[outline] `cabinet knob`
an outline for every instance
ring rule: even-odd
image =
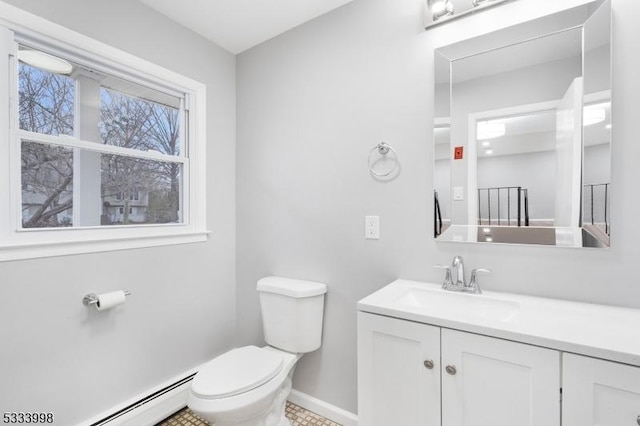
[[[451,365],[447,365],[445,368],[445,371],[450,375],[455,375],[457,371],[455,366]]]
[[[425,368],[429,369],[430,370],[434,368],[434,364],[433,360],[425,360],[423,363]]]

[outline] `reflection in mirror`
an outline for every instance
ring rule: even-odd
[[[436,50],[435,57],[434,190],[434,236],[443,241],[467,241],[601,247],[610,246],[610,110],[610,2],[600,0],[545,18]],[[508,40],[507,44],[497,43],[501,39]]]

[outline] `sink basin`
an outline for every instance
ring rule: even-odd
[[[462,319],[466,321],[493,321],[509,323],[518,323],[521,306],[515,301],[499,299],[485,294],[468,294],[430,288],[410,287],[394,301],[398,305],[422,311],[426,314],[454,319]]]

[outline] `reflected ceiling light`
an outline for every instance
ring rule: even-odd
[[[490,228],[483,228],[483,232],[486,234],[490,233]]]
[[[607,129],[611,129],[612,125],[611,127],[611,124],[608,124],[604,127]]]
[[[454,10],[453,5],[450,0],[427,0],[428,7],[432,14],[433,21],[436,21],[441,18],[445,16],[452,15],[454,14]]]
[[[493,241],[492,237],[486,237],[485,240],[487,242],[491,242]]]
[[[491,146],[490,141],[484,140],[486,141],[482,141],[482,147],[483,147],[487,148]]]
[[[606,111],[602,106],[598,105],[591,105],[585,107],[583,113],[583,125],[588,126],[602,122],[606,119]]]
[[[501,122],[491,121],[481,121],[477,123],[477,139],[490,139],[499,137],[504,136],[506,132],[506,128],[505,124]]]
[[[484,151],[486,155],[491,155],[493,154],[493,150],[489,149],[487,149]]]
[[[32,66],[52,73],[68,75],[73,71],[73,65],[69,62],[65,60],[41,51],[22,49],[18,51],[18,58],[20,61]]]

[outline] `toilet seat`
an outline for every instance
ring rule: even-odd
[[[256,388],[273,379],[283,369],[283,353],[254,346],[246,346],[237,348],[221,355],[206,364],[196,375],[193,380],[191,389],[194,394],[201,398],[208,399],[216,399],[228,397],[244,393]]]

